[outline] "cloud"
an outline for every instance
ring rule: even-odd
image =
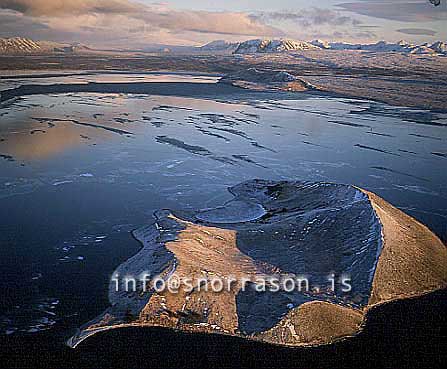
[[[1,36],[6,37],[26,37],[30,34],[44,33],[48,31],[49,27],[29,17],[23,15],[16,12],[9,11],[5,11],[0,13]]]
[[[294,11],[271,11],[259,12],[252,15],[253,18],[265,24],[280,25],[289,31],[288,35],[294,38],[303,39],[312,39],[319,38],[332,41],[337,40],[360,40],[364,41],[373,39],[377,37],[375,33],[369,29],[375,26],[364,26],[362,21],[354,16],[347,15],[341,11],[326,8],[314,7],[310,7]]]
[[[130,28],[143,28],[147,34],[158,32],[162,29],[173,33],[190,32],[209,34],[239,35],[252,36],[271,36],[283,34],[280,30],[262,23],[246,14],[237,12],[219,12],[184,10],[175,10],[162,4],[146,5],[126,0],[0,0],[0,9],[6,9],[31,18],[51,28],[55,31],[74,32],[78,31],[85,36],[87,32],[96,33],[97,38],[101,37],[102,31],[107,38],[113,35],[120,37]],[[0,24],[0,33],[3,28]]]
[[[297,23],[305,27],[326,25],[333,26],[355,26],[361,24],[361,21],[350,16],[347,16],[337,11],[315,7],[310,7],[312,8],[303,9],[299,11],[287,11],[265,12],[252,16],[256,19],[259,19],[263,21],[289,21]]]
[[[198,32],[222,34],[255,35],[273,35],[282,33],[277,29],[266,25],[258,21],[243,13],[217,12],[193,11],[182,11],[172,10],[167,12],[158,12],[148,11],[141,14],[135,15],[135,18],[145,21],[149,24],[160,28],[169,29],[175,31],[180,31],[184,30]]]
[[[412,35],[421,35],[434,36],[438,33],[436,31],[428,29],[420,28],[407,28],[403,29],[399,29],[395,31],[405,34]]]
[[[339,10],[311,7],[289,11],[243,12],[190,10],[173,8],[166,4],[140,3],[135,0],[0,0],[0,37],[18,36],[57,41],[79,41],[96,46],[125,47],[137,48],[156,43],[185,44],[196,44],[222,37],[231,41],[240,41],[248,38],[269,37],[287,37],[303,39],[309,39],[324,35],[331,39],[335,38],[353,41],[377,38],[376,33],[381,33],[377,26],[365,24],[363,14],[379,18],[411,21],[440,19],[447,16],[446,4],[435,7],[427,0],[343,0],[348,2],[339,5]],[[432,35],[427,29],[424,34],[420,33],[412,35]],[[402,34],[409,29],[414,31],[415,27],[403,28]]]
[[[73,15],[92,13],[110,13],[119,14],[137,12],[139,8],[139,6],[126,0],[0,0],[0,8],[14,10],[26,15],[35,16],[50,16]]]
[[[337,4],[337,6],[351,12],[376,18],[406,22],[418,22],[442,20],[447,19],[447,7],[445,3],[435,7],[428,1],[419,1],[415,2],[398,0],[372,0],[366,1]]]
[[[358,31],[340,30],[336,30],[331,32],[316,32],[309,36],[309,38],[316,39],[321,39],[331,41],[333,42],[338,41],[351,41],[356,42],[360,40],[366,42],[377,39],[377,35],[373,32],[369,31]]]

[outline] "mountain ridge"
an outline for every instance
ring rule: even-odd
[[[447,55],[447,44],[443,41],[437,41],[433,43],[424,43],[419,45],[410,43],[403,40],[395,43],[384,41],[379,41],[375,43],[368,44],[339,42],[329,42],[321,40],[314,40],[309,42],[305,41],[299,41],[288,39],[254,39],[241,42],[233,53],[238,54],[278,53],[283,53],[287,52],[313,50],[354,50],[374,52],[393,52],[424,55],[434,55],[438,54]]]
[[[291,51],[319,49],[319,47],[305,41],[297,41],[289,39],[255,39],[251,40],[248,40],[240,43],[238,47],[234,52],[236,54],[267,53],[274,53]]]
[[[154,47],[150,49],[141,51],[171,53],[171,52],[190,53],[243,54],[263,54],[286,53],[298,51],[321,50],[346,50],[385,53],[396,53],[422,55],[442,55],[447,56],[447,42],[441,41],[436,41],[432,43],[424,43],[419,45],[407,42],[403,40],[395,43],[384,41],[380,41],[368,44],[339,42],[330,42],[322,40],[304,41],[300,41],[289,39],[252,39],[241,42],[230,42],[223,40],[216,40],[201,46]],[[11,38],[0,38],[0,55],[17,54],[46,53],[65,53],[69,54],[74,53],[93,52],[96,50],[80,43],[61,43],[49,41],[35,41],[29,38],[17,37]],[[127,50],[114,50],[117,52],[124,52]]]
[[[9,54],[28,53],[37,52],[42,49],[40,45],[36,42],[30,39],[18,37],[11,38],[0,38],[0,54]]]
[[[13,37],[11,38],[0,38],[0,54],[6,55],[40,53],[49,53],[53,52],[66,53],[85,52],[94,50],[80,43],[61,43],[49,41],[35,41],[29,38],[17,37]]]

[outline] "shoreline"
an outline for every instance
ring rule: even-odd
[[[12,363],[10,367],[25,368],[39,368],[44,360],[50,367],[65,368],[131,367],[140,368],[151,368],[155,366],[172,367],[184,366],[189,367],[279,367],[287,368],[332,367],[346,366],[353,367],[371,366],[378,367],[423,367],[427,362],[436,363],[440,368],[445,361],[445,352],[439,351],[445,340],[443,330],[446,320],[444,312],[447,307],[447,289],[412,299],[401,300],[373,308],[368,314],[368,324],[362,332],[355,337],[342,340],[330,345],[314,347],[287,347],[216,334],[192,333],[157,327],[131,327],[99,333],[73,350],[62,343],[56,343],[51,335],[44,333],[36,340],[35,336],[19,337],[0,337],[3,358]],[[24,348],[28,354],[22,355]]]
[[[349,99],[378,103],[394,108],[403,108],[416,111],[421,110],[432,113],[447,114],[447,109],[430,109],[422,107],[394,105],[382,100],[322,90],[317,88],[309,90],[299,91],[269,90],[256,90],[234,86],[230,84],[218,82],[214,83],[174,82],[88,82],[84,83],[66,83],[42,85],[36,84],[28,84],[13,88],[0,91],[0,104],[5,104],[14,99],[35,95],[75,93],[131,94],[141,94],[159,96],[187,97],[208,100],[226,99],[228,101],[234,100],[268,99],[272,98],[286,100],[303,99],[310,97]],[[147,74],[166,74],[163,72],[153,72]],[[26,78],[32,79],[36,77],[30,75]],[[191,75],[189,72],[180,75]],[[97,73],[88,73],[87,75],[94,75]],[[64,78],[64,75],[57,75]],[[67,76],[77,76],[77,74]]]
[[[23,71],[41,72],[51,75],[56,75],[65,71],[84,73],[96,71],[127,73],[180,73],[218,76],[233,75],[253,68],[263,71],[271,71],[272,62],[277,72],[286,72],[317,87],[322,91],[352,98],[359,98],[383,102],[392,106],[405,106],[440,111],[447,111],[447,81],[444,76],[447,69],[447,57],[427,57],[423,55],[405,55],[381,53],[365,53],[353,51],[337,51],[325,52],[320,50],[283,54],[250,55],[246,56],[234,55],[220,55],[215,57],[208,55],[150,55],[144,58],[135,53],[119,57],[115,55],[48,55],[0,56],[1,71],[19,71],[23,75]]]

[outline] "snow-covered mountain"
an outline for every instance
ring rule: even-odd
[[[438,41],[434,43],[429,47],[432,49],[436,52],[438,53],[447,54],[447,45],[446,43],[441,41]]]
[[[0,54],[19,54],[28,53],[39,52],[41,49],[40,45],[30,39],[24,38],[17,37],[13,38],[0,38]]]
[[[0,55],[9,54],[18,54],[41,53],[80,53],[92,51],[88,46],[78,43],[74,43],[70,44],[66,43],[61,43],[49,41],[36,41],[26,38],[15,37],[13,38],[0,38]]]
[[[234,52],[236,54],[268,53],[275,53],[291,51],[300,50],[304,50],[319,49],[319,47],[315,46],[310,43],[302,41],[297,41],[285,39],[274,40],[270,39],[257,39],[253,40],[250,40],[240,43],[238,47]]]
[[[372,44],[353,44],[341,42],[331,43],[328,44],[328,48],[338,50],[360,50],[378,52],[403,52],[408,51],[408,52],[417,46],[402,40],[397,43],[391,43],[384,41],[380,41],[376,43]]]
[[[208,54],[231,54],[283,53],[296,51],[317,50],[357,50],[369,52],[400,53],[422,55],[443,55],[447,56],[447,47],[446,42],[440,41],[418,45],[412,44],[403,40],[396,43],[392,43],[384,41],[370,44],[357,44],[341,42],[329,42],[322,40],[314,40],[310,42],[290,40],[291,39],[254,39],[239,43],[228,42],[223,40],[214,41],[200,47],[188,46],[171,46],[155,45],[146,47],[143,51],[169,53],[194,54],[204,52]],[[48,41],[34,41],[27,38],[16,37],[12,38],[0,38],[0,54],[53,53],[88,53],[96,51],[87,46],[79,43],[60,43]]]
[[[315,46],[322,49],[330,49],[331,47],[329,43],[329,42],[322,40],[318,39],[310,42],[310,44],[314,45]]]
[[[240,43],[234,52],[236,54],[276,53],[293,51],[314,50],[357,50],[373,52],[382,52],[386,53],[393,52],[415,54],[426,54],[431,55],[442,54],[447,55],[447,47],[445,42],[439,41],[432,44],[427,43],[420,45],[416,45],[402,40],[396,43],[392,43],[384,41],[380,41],[372,44],[354,44],[342,42],[329,42],[321,40],[314,40],[310,42],[289,40],[283,39],[277,40],[259,39],[250,40]]]
[[[353,44],[341,42],[329,43],[319,40],[315,40],[311,42],[314,45],[323,49],[342,50],[360,50],[374,52],[394,52],[416,54],[443,54],[447,55],[447,47],[445,42],[439,41],[432,44],[426,43],[419,45],[412,44],[402,40],[396,43],[390,43],[383,40],[373,44]]]

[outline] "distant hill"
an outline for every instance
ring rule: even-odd
[[[141,51],[148,52],[179,54],[199,54],[203,53],[210,54],[230,54],[236,50],[240,43],[233,43],[222,40],[216,40],[201,46],[162,45],[160,44],[149,45],[141,49]]]
[[[54,52],[73,53],[80,52],[86,52],[93,51],[91,48],[85,45],[78,43],[73,43],[75,44],[65,45],[55,46],[53,49]]]
[[[217,52],[233,52],[239,47],[240,43],[233,43],[222,40],[216,40],[200,47],[201,52],[202,51]]]

